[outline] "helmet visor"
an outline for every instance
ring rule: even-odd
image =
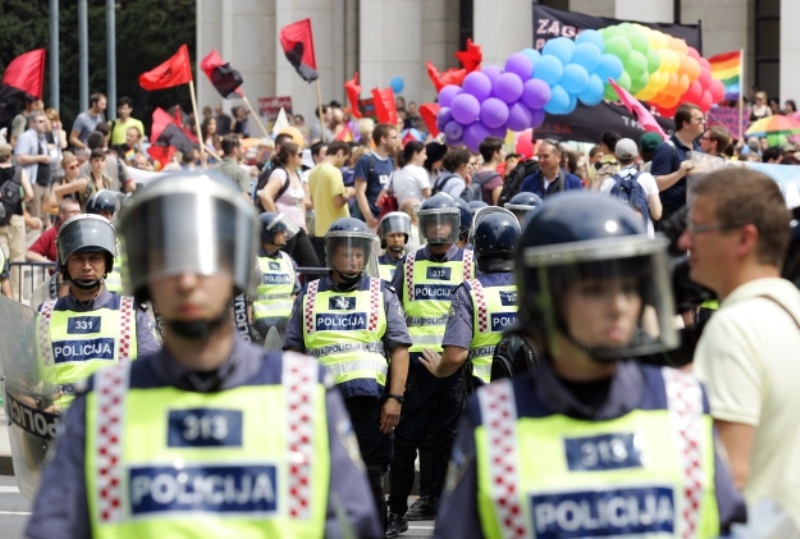
[[[71,218],[62,225],[57,237],[57,246],[60,263],[65,266],[70,256],[79,251],[104,251],[112,257],[116,254],[115,228],[106,219],[99,216],[90,216],[85,214]]]
[[[460,215],[457,209],[455,212],[420,212],[419,218],[420,226],[420,236],[429,244],[439,244],[454,243],[458,240],[459,236]]]
[[[392,233],[402,233],[408,235],[410,234],[410,219],[407,214],[399,212],[393,212],[386,215],[380,222],[378,231],[380,239],[386,239],[387,236]]]
[[[328,268],[333,269],[341,273],[348,274],[353,274],[360,273],[368,269],[369,262],[372,254],[373,239],[370,237],[336,236],[327,236],[325,242],[326,264]]]

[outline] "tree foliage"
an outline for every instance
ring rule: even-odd
[[[174,54],[182,43],[188,44],[191,58],[196,59],[196,0],[117,0],[116,19],[117,96],[130,96],[134,102],[134,116],[143,120],[148,131],[152,111],[158,106],[166,108],[179,103],[185,110],[192,110],[187,86],[154,92],[146,92],[138,84],[139,75],[161,63]],[[0,0],[0,72],[17,56],[29,50],[42,47],[50,49],[49,0]],[[60,115],[68,130],[79,111],[79,71],[78,2],[74,0],[59,0]],[[107,92],[106,0],[88,0],[89,54],[89,92]],[[47,107],[51,103],[49,61],[45,72],[44,101]]]

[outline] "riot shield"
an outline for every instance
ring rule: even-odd
[[[268,331],[264,344],[265,349],[269,351],[282,351],[283,347],[283,340],[282,336],[280,332],[276,326],[272,326]]]
[[[58,288],[58,274],[54,273],[50,278],[44,281],[34,289],[31,296],[30,303],[31,306],[38,306],[48,300],[57,298]]]
[[[34,497],[47,451],[54,437],[60,417],[60,410],[54,405],[60,390],[56,376],[48,326],[44,318],[34,310],[0,295],[0,344],[0,365],[11,446],[15,477],[21,493],[31,501]]]

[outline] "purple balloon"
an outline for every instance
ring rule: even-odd
[[[519,76],[513,73],[504,73],[498,77],[494,84],[493,95],[498,98],[509,104],[512,104],[519,100],[523,92],[523,83]]]
[[[491,135],[490,131],[485,126],[479,122],[476,122],[466,127],[464,131],[462,139],[465,145],[473,152],[478,152],[481,142]]]
[[[499,76],[503,73],[503,69],[498,66],[492,65],[487,65],[482,68],[481,71],[484,74],[494,83]]]
[[[462,87],[464,92],[473,95],[480,103],[491,96],[492,86],[492,80],[482,72],[474,71],[466,76],[463,82]]]
[[[487,128],[496,128],[504,125],[509,115],[508,105],[499,99],[490,97],[481,103],[480,120]]]
[[[533,73],[533,64],[528,56],[520,52],[511,55],[505,62],[505,71],[516,74],[524,81],[530,79]]]
[[[462,92],[461,87],[454,85],[447,85],[441,89],[438,95],[438,102],[441,107],[450,107],[454,98]]]
[[[499,126],[501,127],[494,127],[490,129],[489,130],[489,134],[494,137],[501,138],[503,139],[506,138],[506,131],[508,131],[504,125]]]
[[[446,137],[446,141],[447,145],[453,147],[459,146],[463,143],[462,142],[461,138],[456,138]]]
[[[453,119],[452,114],[449,107],[440,107],[436,118],[437,126],[440,131],[444,130],[444,127]]]
[[[518,102],[511,106],[509,110],[509,114],[506,126],[509,130],[516,131],[523,131],[531,126],[532,111],[521,102]]]
[[[544,109],[537,109],[532,111],[531,126],[534,129],[540,126],[544,122],[546,115]]]
[[[464,125],[468,125],[476,121],[480,113],[480,103],[476,97],[468,93],[462,93],[455,97],[452,102],[450,109],[454,119],[458,122]]]
[[[541,109],[549,101],[551,93],[550,88],[547,83],[539,79],[532,79],[525,82],[521,99],[524,104],[531,109]]]
[[[461,138],[464,130],[463,125],[454,120],[447,123],[444,128],[445,133],[448,138],[457,139]]]

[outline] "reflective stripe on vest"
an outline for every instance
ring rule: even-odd
[[[698,382],[680,371],[664,368],[662,372],[668,403],[666,410],[634,410],[619,418],[605,421],[582,421],[557,414],[542,418],[518,417],[512,381],[503,380],[484,387],[478,392],[482,423],[475,429],[478,473],[478,505],[484,537],[537,537],[541,538],[605,536],[716,537],[719,532],[718,512],[714,488],[714,455],[711,417],[703,413],[701,391]]]
[[[380,279],[369,278],[369,289],[344,292],[330,290],[318,292],[319,280],[310,283],[304,301],[303,311],[305,320],[304,342],[308,353],[318,359],[333,374],[336,385],[358,379],[376,380],[375,395],[380,393],[378,386],[384,387],[388,368],[386,359],[383,353],[382,339],[386,331],[386,319]],[[323,355],[322,350],[329,351]]]
[[[266,318],[289,318],[293,304],[292,297],[296,280],[296,276],[291,259],[286,253],[280,251],[277,259],[262,256],[257,259],[258,268],[262,275],[261,280],[257,288],[257,295],[253,302],[253,316],[255,320]],[[278,262],[279,269],[272,269],[269,264]],[[264,282],[265,280],[276,281],[273,283]]]
[[[324,386],[318,382],[318,362],[296,354],[286,353],[283,360],[281,380],[269,385],[244,385],[221,392],[205,393],[182,391],[172,387],[145,389],[128,387],[128,365],[122,365],[98,372],[94,389],[87,395],[86,442],[86,481],[93,538],[162,537],[318,537],[324,536],[330,466]]]
[[[470,347],[470,360],[473,366],[473,375],[488,384],[491,380],[491,365],[495,347],[501,341],[503,331],[516,321],[517,305],[503,305],[502,293],[515,292],[516,287],[512,285],[492,286],[484,288],[478,279],[472,279],[468,281],[472,290],[470,295],[473,309],[473,335]]]
[[[52,345],[50,338],[50,318],[54,307],[57,300],[50,300],[43,303],[40,310],[39,324],[37,329],[39,333],[39,350],[42,355],[42,362],[45,367],[50,367],[54,365]]]

